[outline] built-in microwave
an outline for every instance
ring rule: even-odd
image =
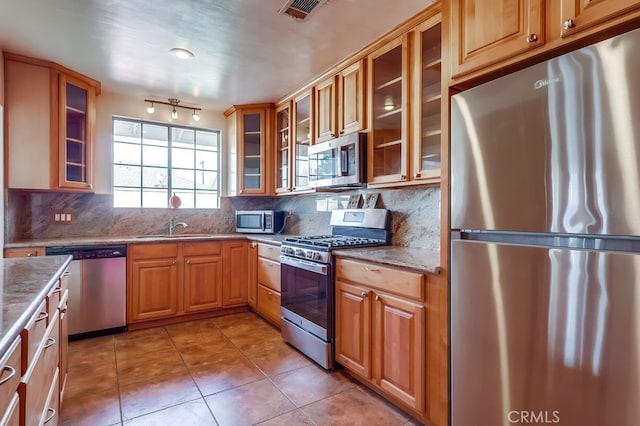
[[[282,232],[284,228],[287,214],[285,211],[263,210],[256,210],[252,211],[236,211],[235,218],[236,232],[243,233],[258,233],[273,234]]]
[[[353,133],[309,147],[309,186],[316,188],[329,188],[333,189],[342,188],[361,187],[366,185],[366,133]]]

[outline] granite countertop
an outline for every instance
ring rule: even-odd
[[[356,248],[333,251],[336,257],[369,261],[386,265],[405,268],[417,271],[423,273],[436,274],[440,274],[440,253],[437,251],[422,249],[392,246],[379,246],[377,247],[367,247],[358,249]]]
[[[46,257],[30,257],[6,259],[2,259],[2,274],[0,278],[0,290],[2,309],[2,316],[0,320],[0,354],[5,353],[27,323],[52,287],[56,284],[57,279],[64,271],[72,260],[72,256],[48,256]]]
[[[209,240],[232,240],[245,239],[279,245],[287,235],[255,234],[239,234],[235,233],[227,234],[196,234],[182,233],[177,232],[174,236],[162,235],[111,236],[99,237],[75,237],[52,239],[39,239],[11,242],[4,245],[5,248],[26,248],[38,246],[43,247],[83,245],[82,246],[117,244],[152,243],[161,242],[171,242]]]

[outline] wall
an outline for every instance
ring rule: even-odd
[[[3,201],[3,205],[6,205],[4,183],[4,61],[2,48],[0,50],[0,197]],[[0,232],[2,232],[2,237],[0,240],[0,251],[2,251],[5,239],[4,226],[4,215],[0,215]]]
[[[314,235],[332,233],[329,224],[330,210],[345,206],[350,195],[376,192],[380,194],[377,208],[389,208],[392,212],[392,245],[438,250],[439,244],[440,188],[418,187],[409,189],[352,191],[326,194],[322,193],[287,197],[222,197],[220,209],[116,209],[112,208],[112,196],[107,194],[85,194],[14,190],[8,190],[7,227],[7,241],[85,237],[128,236],[166,233],[167,224],[171,218],[188,223],[187,233],[234,233],[234,210],[255,209],[279,209],[293,212],[293,217],[287,224],[284,233],[298,235]],[[74,210],[75,222],[70,225],[53,224],[52,211],[63,209]]]
[[[225,132],[226,126],[226,120],[222,111],[216,111],[204,110],[199,112],[201,119],[197,124],[192,118],[189,110],[178,108],[178,120],[171,120],[171,107],[163,105],[155,105],[155,114],[148,114],[146,110],[149,105],[140,97],[131,97],[118,93],[103,90],[96,100],[96,106],[97,114],[96,118],[95,157],[95,193],[100,194],[111,194],[112,170],[112,119],[113,115],[134,118],[212,129],[221,131],[223,145],[226,138]],[[197,106],[190,103],[189,106]]]

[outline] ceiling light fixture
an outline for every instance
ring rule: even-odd
[[[167,105],[172,107],[171,116],[174,120],[178,118],[178,112],[176,108],[181,108],[193,111],[192,117],[195,122],[199,121],[201,117],[198,115],[197,111],[201,111],[201,108],[180,105],[180,100],[173,98],[169,98],[167,102],[146,99],[143,101],[150,103],[150,105],[147,109],[147,114],[153,114],[155,111],[154,103],[155,104]]]
[[[194,57],[195,55],[190,51],[186,49],[182,48],[172,48],[171,50],[170,48],[170,53],[180,59],[190,59]]]

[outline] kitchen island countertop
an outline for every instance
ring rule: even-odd
[[[20,333],[53,286],[72,260],[72,256],[48,256],[46,257],[29,257],[6,259],[1,260],[0,292],[2,311],[2,316],[0,320],[0,355],[6,352],[14,340]]]

